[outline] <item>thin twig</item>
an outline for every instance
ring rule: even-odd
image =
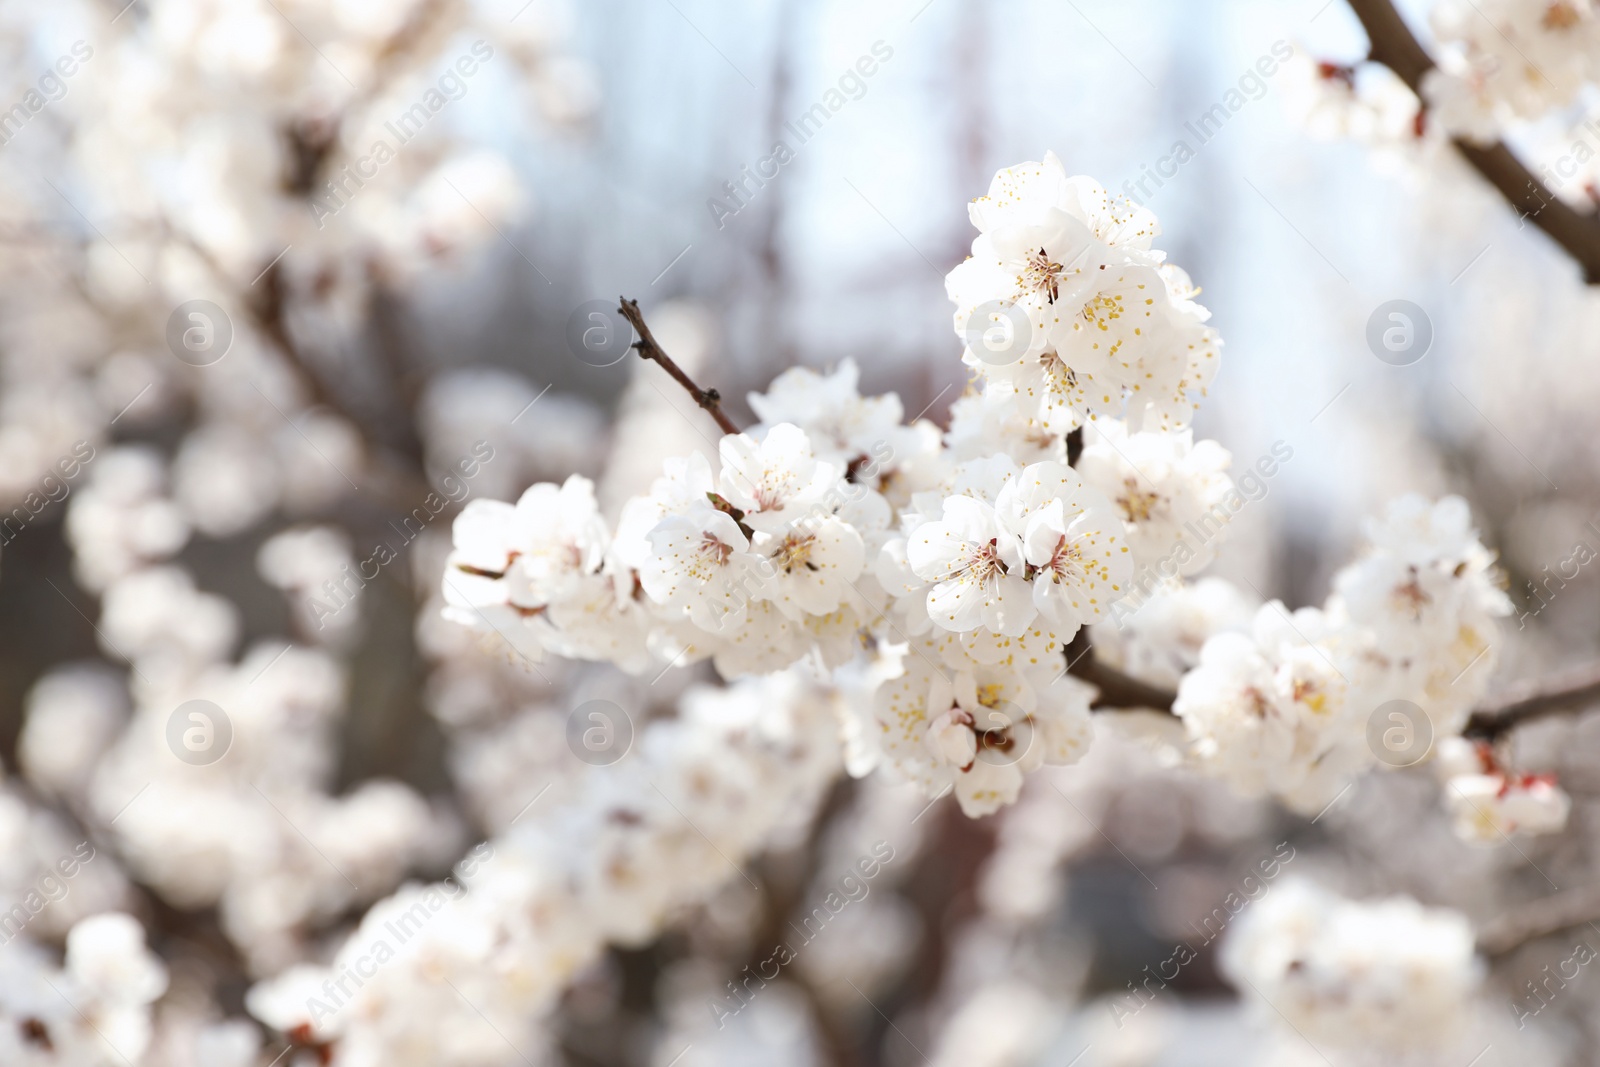
[[[1453,145],[1466,162],[1497,189],[1512,208],[1540,228],[1583,268],[1587,284],[1600,284],[1600,215],[1580,212],[1560,199],[1501,142],[1483,146],[1462,138],[1453,138]],[[1435,65],[1390,0],[1349,0],[1349,5],[1366,30],[1370,42],[1369,59],[1390,68],[1425,103],[1422,91],[1423,78]]]
[[[711,416],[725,434],[739,434],[742,430],[721,410],[719,393],[715,389],[703,390],[669,357],[654,338],[639,309],[638,301],[622,297],[620,301],[619,310],[641,339],[631,345],[645,359],[653,361],[659,365],[687,391],[697,404]]]

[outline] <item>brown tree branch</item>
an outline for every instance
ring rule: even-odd
[[[715,389],[702,390],[689,377],[665,352],[654,338],[641,313],[637,301],[624,297],[620,299],[619,312],[630,323],[640,339],[631,346],[645,359],[654,361],[685,389],[699,406],[709,414],[725,434],[737,434],[742,431],[720,408],[720,395]]]
[[[1100,690],[1091,707],[1102,710],[1134,710],[1146,708],[1171,714],[1175,694],[1141,681],[1097,659],[1086,628],[1081,628],[1064,650],[1068,673],[1096,686]]]
[[[1545,678],[1528,680],[1508,687],[1473,713],[1463,732],[1467,737],[1495,740],[1520,724],[1556,713],[1581,711],[1600,702],[1600,663],[1592,663]]]
[[[1149,709],[1170,714],[1175,697],[1174,693],[1138,680],[1099,660],[1091,650],[1074,662],[1069,659],[1069,673],[1096,686],[1100,693],[1091,706],[1097,709],[1112,710],[1126,710]]]
[[[1451,141],[1464,160],[1497,190],[1520,217],[1531,220],[1583,268],[1586,284],[1600,284],[1600,214],[1580,212],[1561,200],[1501,142],[1483,146],[1458,137]],[[1347,0],[1369,36],[1369,59],[1389,67],[1422,101],[1422,79],[1435,65],[1390,0]]]
[[[773,862],[773,857],[765,857],[761,879],[764,902],[763,920],[753,936],[747,962],[731,976],[736,987],[750,974],[764,979],[764,967],[773,962],[777,944],[788,944],[792,932],[791,923],[802,914],[803,895],[823,858],[826,833],[849,807],[856,794],[855,780],[843,775],[837,779],[814,816],[807,836],[790,862]],[[784,966],[782,975],[801,993],[809,1007],[817,1041],[832,1067],[858,1067],[866,1062],[859,1045],[859,1037],[838,1016],[834,1008],[821,996],[815,982],[800,968]]]
[[[1489,957],[1502,956],[1529,942],[1578,926],[1587,925],[1593,928],[1595,920],[1600,919],[1600,884],[1592,884],[1556,893],[1544,898],[1517,906],[1479,926],[1477,941],[1479,950]]]

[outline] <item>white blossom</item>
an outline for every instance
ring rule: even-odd
[[[1464,915],[1448,910],[1427,908],[1404,896],[1373,902],[1348,901],[1302,878],[1290,877],[1252,905],[1228,934],[1221,960],[1223,970],[1251,1001],[1264,1001],[1259,1010],[1298,1030],[1314,1045],[1370,1052],[1383,1050],[1393,1057],[1454,1044],[1484,969],[1474,953],[1474,934]]]

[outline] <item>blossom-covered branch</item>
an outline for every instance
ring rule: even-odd
[[[1554,714],[1580,712],[1600,704],[1600,664],[1595,662],[1551,677],[1534,678],[1514,684],[1483,703],[1470,715],[1462,734],[1471,739],[1496,740],[1522,724]],[[1137,679],[1097,658],[1092,648],[1066,651],[1070,673],[1096,686],[1100,691],[1092,706],[1098,710],[1152,710],[1170,712],[1177,694]]]
[[[1600,216],[1593,211],[1580,211],[1564,201],[1514,155],[1503,141],[1457,135],[1450,138],[1456,150],[1469,165],[1496,188],[1518,215],[1532,221],[1582,267],[1587,284],[1600,284]],[[1426,101],[1425,78],[1436,66],[1390,0],[1349,0],[1350,6],[1366,30],[1370,41],[1369,60],[1388,66],[1421,100]],[[1536,68],[1528,76],[1535,81],[1547,78]]]

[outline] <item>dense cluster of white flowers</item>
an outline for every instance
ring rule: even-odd
[[[247,321],[246,308],[284,309],[290,338],[315,336],[329,348],[361,329],[375,300],[415,284],[498,233],[525,205],[506,161],[461,138],[455,113],[472,94],[525,91],[542,115],[561,123],[579,120],[595,105],[593,76],[560,52],[564,23],[553,5],[470,0],[401,0],[389,3],[157,0],[110,22],[101,5],[76,1],[54,6],[43,27],[9,63],[46,79],[7,115],[8,165],[0,175],[8,237],[0,268],[24,281],[7,301],[9,358],[0,370],[6,397],[0,408],[0,497],[10,506],[38,485],[74,447],[194,406],[195,418],[169,474],[135,469],[106,482],[104,506],[136,510],[139,495],[170,491],[190,514],[176,527],[149,510],[123,531],[124,552],[181,536],[187,526],[222,537],[245,529],[280,505],[293,512],[321,507],[344,492],[368,459],[346,419],[323,410],[290,427],[310,398],[282,365],[282,340]],[[228,357],[249,373],[197,375],[162,350],[167,313],[200,298],[226,309],[233,322],[183,320],[201,349],[231,332]],[[60,270],[39,269],[45,228],[65,241],[42,251]],[[44,108],[72,134],[54,139],[45,119],[28,117]],[[36,11],[19,3],[5,23],[23,25]],[[104,536],[105,524],[85,520],[83,536]],[[223,352],[195,350],[192,362],[211,362]]]
[[[648,941],[675,912],[711,896],[781,825],[805,822],[839,767],[837,728],[829,706],[797,677],[783,675],[687,692],[678,719],[652,724],[639,739],[639,756],[592,778],[555,819],[529,820],[480,845],[456,870],[455,880],[430,886],[411,885],[370,910],[327,967],[299,966],[252,990],[249,1003],[256,1016],[305,1043],[333,1047],[337,1064],[432,1066],[500,1062],[538,1044],[534,1024],[577,971],[590,963],[607,943],[638,944]]]
[[[1439,46],[1436,69],[1425,78],[1424,91],[1431,112],[1450,133],[1486,142],[1496,140],[1505,126],[1566,107],[1600,75],[1600,15],[1589,0],[1441,0],[1430,11],[1430,22]]]
[[[167,968],[146,948],[144,930],[130,915],[108,911],[77,923],[67,935],[64,966],[57,967],[44,949],[24,941],[0,954],[0,1058],[19,1067],[104,1067],[140,1061],[152,1039],[151,1005],[168,986]],[[229,1067],[246,1062],[242,1057],[218,1060]],[[254,1053],[254,1035],[247,1052]]]
[[[924,420],[907,423],[897,396],[862,397],[849,360],[827,375],[796,367],[750,400],[762,423],[722,439],[715,466],[699,455],[669,462],[647,495],[628,500],[612,525],[601,513],[591,484],[581,477],[532,486],[515,505],[476,500],[459,518],[444,590],[452,619],[504,635],[522,651],[611,661],[633,670],[710,658],[725,678],[785,670],[806,659],[826,672],[888,655],[902,668],[878,693],[875,721],[865,734],[896,769],[935,795],[952,788],[968,813],[983,814],[1013,800],[1026,770],[1077,760],[1087,743],[1090,688],[1063,674],[1061,652],[1083,625],[1104,619],[1129,588],[1135,566],[1157,564],[1187,521],[1219,509],[1231,489],[1221,446],[1194,441],[1186,423],[1216,368],[1219,341],[1185,276],[1151,248],[1156,219],[1085,178],[1069,178],[1054,155],[1001,172],[970,211],[981,236],[948,282],[975,382],[944,435]],[[1093,426],[1078,470],[1068,465],[1068,434]]]
[[[1404,499],[1368,531],[1374,551],[1339,574],[1328,605],[1291,613],[1201,574],[1242,499],[1218,442],[1195,439],[1190,421],[1218,369],[1221,342],[1187,275],[1155,248],[1156,218],[1047,157],[1002,171],[969,211],[980,236],[946,282],[972,383],[945,429],[907,413],[898,395],[861,396],[857,365],[789,370],[749,401],[759,423],[652,469],[645,485],[603,479],[570,442],[600,433],[601,415],[581,399],[547,397],[538,420],[517,421],[542,394],[510,371],[454,371],[419,390],[418,464],[440,488],[414,500],[419,528],[464,501],[443,556],[443,527],[401,533],[414,558],[357,543],[335,516],[357,480],[375,496],[411,488],[336,404],[296,336],[350,340],[382,299],[495,232],[520,206],[503,162],[440,136],[434,116],[509,56],[553,119],[581,116],[593,89],[556,51],[557,28],[520,11],[479,48],[486,3],[227,4],[153,0],[78,59],[110,73],[64,103],[76,123],[66,153],[95,212],[119,223],[85,238],[84,271],[11,312],[0,380],[0,486],[11,499],[61,505],[77,583],[100,598],[95,636],[126,678],[85,663],[54,668],[32,690],[18,753],[30,789],[0,794],[0,838],[8,847],[0,881],[23,904],[22,934],[0,951],[0,1058],[33,1064],[252,1062],[260,1042],[206,999],[153,1015],[167,977],[122,909],[143,889],[175,909],[211,909],[254,979],[248,1010],[324,1064],[471,1067],[522,1059],[545,1043],[540,1022],[563,989],[611,943],[638,944],[727,883],[779,833],[807,822],[834,776],[885,770],[980,817],[1019,800],[1030,772],[1080,761],[1093,743],[1095,687],[1067,670],[1090,631],[1100,660],[1179,694],[1165,750],[1240,789],[1314,808],[1373,764],[1366,721],[1384,700],[1414,701],[1439,737],[1459,733],[1493,666],[1492,619],[1507,610],[1462,502]],[[424,883],[465,850],[460,814],[393,780],[339,781],[336,742],[349,708],[343,659],[363,627],[365,583],[393,564],[438,585],[416,628],[429,664],[425,700],[443,730],[462,805],[490,835],[443,882]],[[562,660],[610,663],[652,683],[703,661],[729,684],[684,691],[673,716],[639,718],[633,753],[614,767],[574,769],[564,757],[565,698],[603,685]],[[289,637],[240,645],[241,607],[206,588],[180,555],[192,541],[253,538],[258,575],[287,598]],[[193,373],[164,354],[147,284],[176,301],[209,297],[235,310],[230,374]],[[1497,829],[1554,826],[1537,781],[1503,777]],[[179,411],[193,417],[175,441],[111,444],[117,434]],[[429,137],[398,152],[377,153],[391,120],[427,113]],[[1032,859],[1052,863],[1082,841],[1044,831]],[[964,1059],[982,1009],[973,1007],[941,1055]],[[563,684],[533,697],[522,662]],[[370,167],[394,168],[406,181],[370,182]],[[63,966],[43,944],[66,936]],[[8,541],[38,512],[27,502]]]
[[[109,663],[69,663],[48,669],[29,694],[17,750],[23,778],[0,793],[0,1062],[59,1067],[142,1064],[250,1067],[264,1045],[258,1024],[222,1020],[215,992],[193,978],[151,1010],[168,982],[134,918],[211,909],[250,977],[267,976],[318,951],[321,933],[394,889],[414,869],[442,870],[466,845],[458,813],[397,781],[340,779],[349,643],[362,629],[357,568],[371,580],[369,550],[342,528],[350,496],[412,493],[329,396],[380,301],[413,291],[491,240],[527,206],[505,162],[463,136],[464,96],[522,97],[555,124],[580,121],[596,102],[592,74],[562,53],[566,29],[558,4],[456,0],[349,2],[155,0],[126,7],[71,0],[44,8],[0,2],[0,44],[8,66],[35,87],[4,101],[1,214],[0,540],[64,535],[78,589],[58,579],[44,594],[73,604]],[[288,599],[287,636],[237,647],[257,600],[219,596],[185,548],[235,538],[258,550],[258,573]],[[456,442],[448,404],[434,403],[418,432],[431,482],[472,452]],[[519,426],[521,452],[540,451],[540,427]],[[545,402],[596,422],[580,401]],[[174,315],[194,301],[210,302],[193,316]]]
[[[1222,583],[1182,584],[1209,561],[1211,543],[1186,551],[1189,525],[1206,518],[1220,531],[1241,498],[1225,472],[1230,458],[1215,441],[1195,442],[1186,422],[1216,367],[1217,340],[1184,277],[1151,247],[1156,219],[1047,159],[1003,170],[970,211],[981,236],[948,281],[975,381],[943,438],[926,422],[905,423],[898,397],[861,397],[851,361],[827,375],[796,367],[750,401],[762,423],[722,438],[715,466],[699,454],[667,462],[664,475],[609,523],[587,478],[533,485],[515,504],[474,500],[459,518],[443,589],[451,619],[505,638],[525,653],[608,660],[635,671],[710,658],[724,678],[784,670],[804,660],[825,671],[888,654],[901,666],[878,690],[873,738],[891,767],[935,796],[951,788],[968,814],[986,814],[1014,800],[1026,771],[1077,760],[1086,746],[1093,688],[1064,673],[1063,650],[1084,625],[1118,623],[1113,656],[1169,685],[1182,680],[1176,710],[1189,728],[1197,761],[1248,791],[1270,791],[1313,811],[1375,761],[1365,735],[1370,714],[1389,699],[1419,703],[1439,736],[1458,733],[1490,674],[1493,618],[1509,609],[1462,501],[1404,498],[1368,530],[1373,552],[1340,574],[1325,609],[1259,608],[1251,627],[1239,627],[1243,598]],[[1166,584],[1126,613],[1135,574],[1160,566]],[[1067,435],[1088,427],[1075,467],[1067,465]],[[1173,602],[1215,603],[1168,622]]]
[[[1465,916],[1443,909],[1429,909],[1404,896],[1377,902],[1350,901],[1305,879],[1291,878],[1276,886],[1244,913],[1223,944],[1222,968],[1246,997],[1261,1003],[1261,1012],[1285,1023],[1319,1051],[1385,1052],[1391,1056],[1454,1051],[1467,1031],[1473,995],[1482,977],[1483,964],[1475,955],[1473,931]]]
[[[1427,716],[1427,722],[1407,724],[1418,740],[1413,758],[1397,753],[1397,763],[1415,762],[1424,756],[1428,738],[1459,734],[1487,686],[1495,658],[1494,619],[1510,613],[1510,603],[1496,582],[1490,555],[1477,540],[1465,502],[1451,496],[1434,504],[1412,495],[1393,502],[1382,520],[1367,523],[1370,552],[1335,575],[1333,594],[1324,608],[1303,608],[1291,613],[1276,601],[1259,608],[1248,633],[1221,632],[1204,643],[1197,667],[1182,678],[1174,711],[1187,723],[1200,762],[1246,791],[1272,791],[1297,808],[1312,814],[1333,799],[1351,777],[1379,760],[1367,732],[1372,715],[1391,701],[1405,702]],[[1413,737],[1397,737],[1395,744],[1411,744]]]
[[[514,504],[474,498],[459,515],[440,591],[443,616],[543,672],[594,659],[658,681],[673,667],[709,660],[730,686],[686,692],[674,719],[642,723],[637,756],[578,775],[550,758],[564,718],[515,681],[514,663],[498,682],[454,659],[454,638],[424,623],[425,642],[442,657],[434,711],[457,738],[453,757],[471,801],[497,833],[441,884],[409,887],[374,907],[324,966],[298,965],[252,991],[252,1012],[337,1063],[475,1063],[543,1045],[540,1020],[559,991],[608,943],[638,943],[729,879],[781,826],[803,821],[834,774],[884,767],[933,798],[951,791],[970,816],[1017,801],[1029,771],[1081,760],[1096,733],[1088,712],[1096,689],[1066,671],[1066,648],[1085,624],[1095,627],[1106,659],[1151,682],[1179,687],[1181,724],[1158,732],[1171,760],[1190,759],[1246,791],[1269,790],[1304,805],[1372,765],[1364,724],[1378,694],[1424,701],[1440,732],[1458,731],[1488,672],[1485,633],[1501,606],[1461,503],[1402,501],[1368,531],[1375,551],[1342,573],[1330,606],[1292,617],[1213,578],[1186,582],[1207,560],[1193,552],[1120,616],[1136,570],[1164,564],[1196,518],[1224,527],[1237,499],[1220,445],[1194,441],[1186,419],[1214,367],[1217,338],[1149,243],[1155,221],[1063,176],[1054,158],[1002,172],[973,210],[983,256],[996,241],[1043,247],[1044,264],[1017,264],[1009,285],[977,290],[970,259],[951,284],[1034,316],[1020,326],[998,311],[1005,331],[1058,331],[1041,351],[1033,396],[966,349],[978,377],[945,431],[905,416],[897,396],[861,397],[853,362],[825,373],[793,368],[750,402],[761,423],[721,438],[714,463],[700,452],[669,460],[645,493],[624,498],[580,475],[533,485]],[[530,775],[545,781],[556,817],[521,822]],[[1058,259],[1096,264],[1084,277],[1056,275]],[[1085,448],[1069,466],[1069,433],[1082,425]],[[1151,320],[1124,330],[1124,307]],[[1160,289],[1127,281],[1148,268]],[[1075,322],[1112,338],[1077,337]]]

